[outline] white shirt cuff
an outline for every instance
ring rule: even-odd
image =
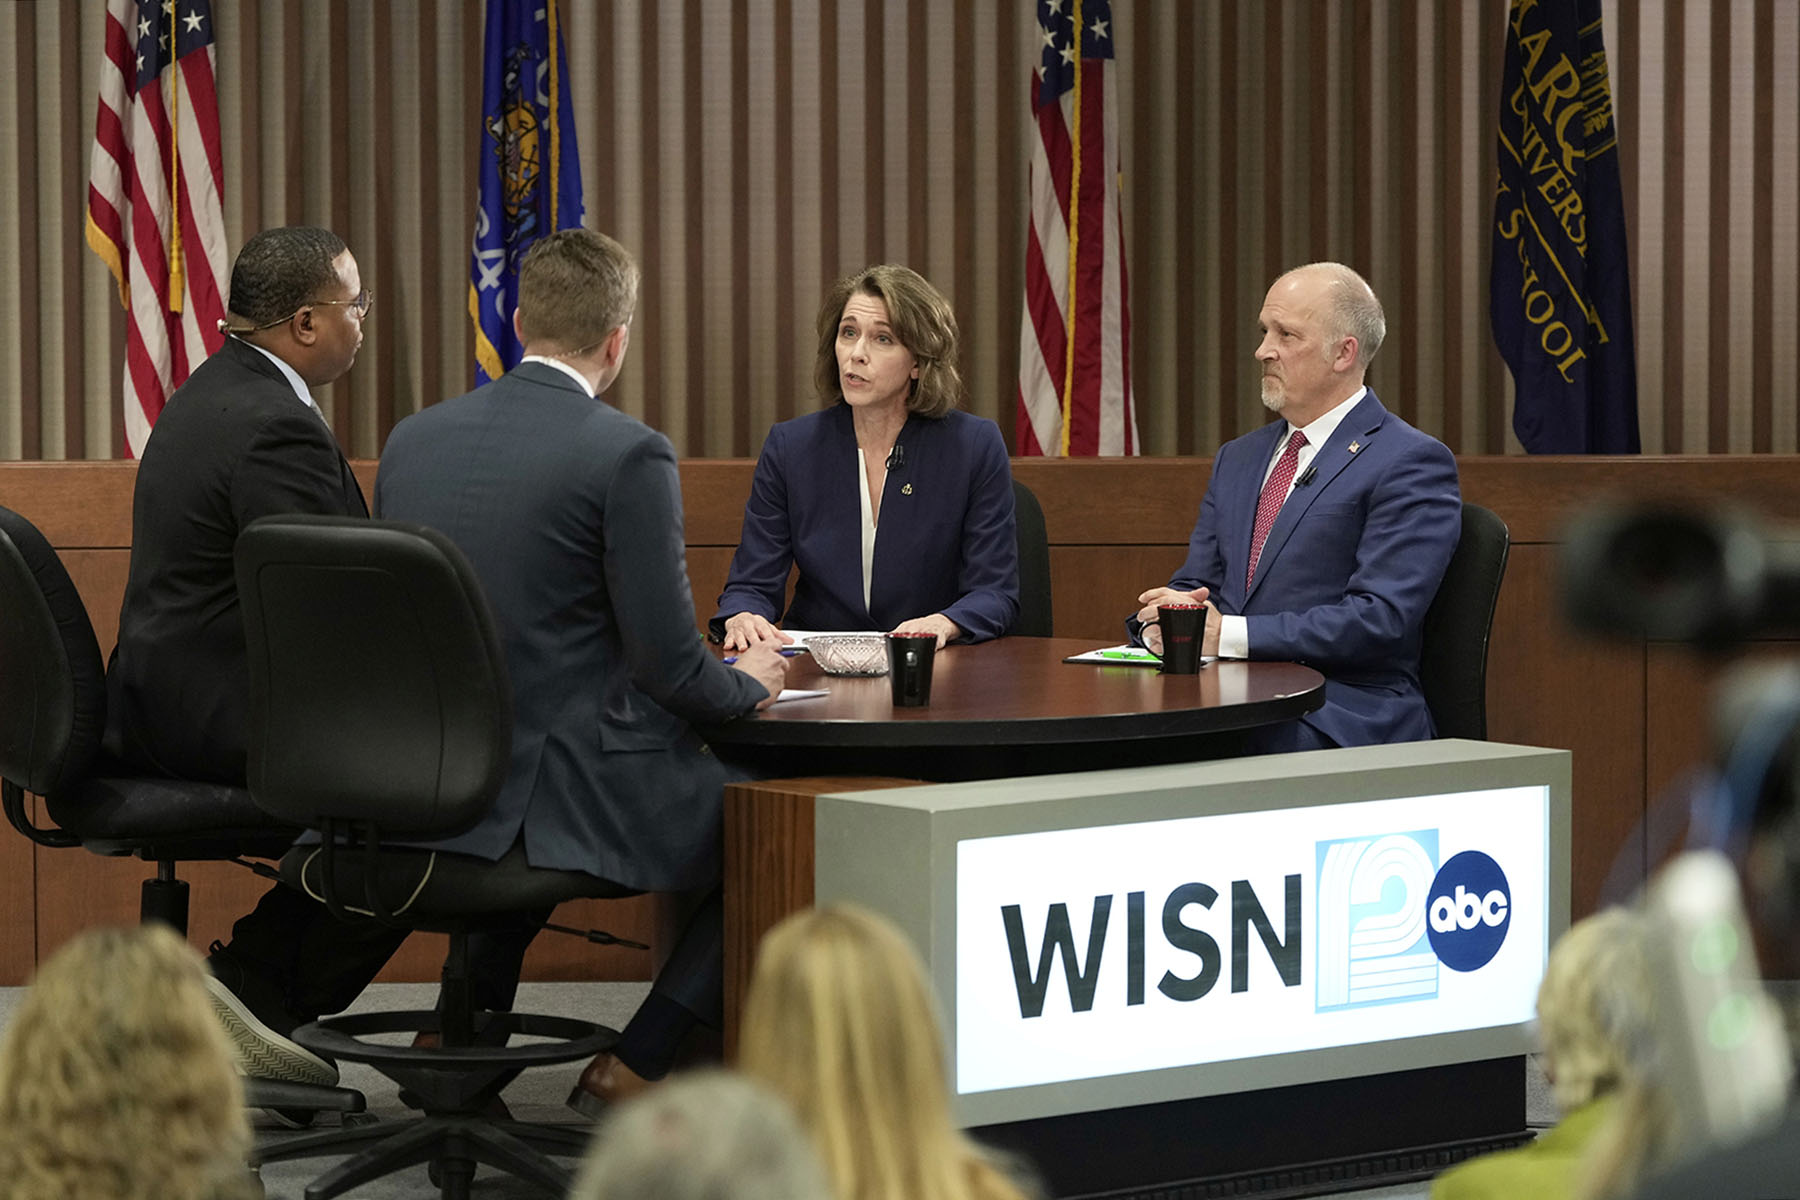
[[[1221,614],[1218,656],[1227,659],[1248,659],[1249,653],[1246,618],[1242,616]]]

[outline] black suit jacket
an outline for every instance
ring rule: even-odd
[[[246,524],[265,515],[291,513],[367,516],[367,508],[356,479],[329,429],[260,350],[231,337],[174,394],[158,418],[143,452],[134,493],[132,551],[116,649],[108,673],[107,750],[137,771],[242,784],[245,776],[249,687],[243,627],[233,570],[234,541]]]
[[[583,871],[642,890],[675,890],[710,885],[718,876],[723,784],[735,775],[711,755],[689,725],[721,722],[748,711],[768,694],[755,680],[718,662],[702,645],[687,578],[677,462],[667,438],[587,393],[556,368],[529,362],[470,394],[443,402],[397,424],[383,453],[376,490],[378,516],[435,526],[464,550],[480,579],[499,625],[514,694],[515,722],[510,771],[491,812],[472,832],[438,844],[443,848],[497,860],[522,835],[531,865]]]

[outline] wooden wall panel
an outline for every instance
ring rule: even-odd
[[[60,554],[64,564],[89,613],[103,661],[108,659],[117,640],[120,609],[128,575],[130,555],[127,545],[113,548],[67,550]]]
[[[14,986],[24,983],[34,969],[37,958],[37,890],[35,846],[8,828],[0,829],[0,986]]]
[[[82,929],[101,924],[130,924],[137,923],[142,882],[155,876],[155,866],[137,859],[99,856],[80,848],[54,849],[36,848],[38,886],[39,954],[45,956]],[[269,884],[246,869],[227,863],[194,863],[181,865],[177,874],[190,884],[189,942],[204,950],[213,939],[228,939],[231,922],[250,910]]]
[[[727,954],[724,977],[725,1049],[728,1060],[735,1057],[739,1018],[754,966],[754,950],[763,934],[789,913],[811,905],[814,893],[814,800],[819,794],[907,786],[916,781],[870,777],[824,777],[752,782],[727,786],[725,793],[724,902]]]
[[[1178,545],[1114,547],[1088,546],[1052,546],[1051,557],[1053,618],[1056,636],[1092,638],[1099,644],[1114,644],[1126,640],[1125,618],[1136,611],[1135,597],[1151,587],[1161,586],[1184,562],[1186,551],[1185,540]]]
[[[718,600],[728,576],[730,562],[735,546],[691,546],[688,553],[687,566],[697,625],[703,630],[716,609]]]

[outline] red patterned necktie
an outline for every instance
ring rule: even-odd
[[[1253,532],[1246,582],[1246,593],[1253,582],[1257,566],[1265,541],[1284,503],[1297,470],[1299,450],[1308,443],[1303,432],[1295,429],[1264,485],[1259,500]]]

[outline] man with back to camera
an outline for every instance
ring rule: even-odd
[[[370,302],[354,257],[339,236],[319,227],[280,227],[257,234],[242,246],[232,268],[225,344],[196,368],[160,413],[142,455],[134,493],[132,550],[117,643],[107,674],[107,753],[142,773],[244,786],[250,680],[232,555],[239,531],[259,517],[290,512],[367,517],[361,489],[308,389],[340,378],[355,360]],[[405,933],[373,925],[342,925],[306,895],[277,883],[235,927],[229,947],[213,944],[213,997],[248,1074],[310,1082],[336,1082],[336,1069],[286,1037],[296,1024],[345,1007],[401,943]]]
[[[1219,447],[1192,536],[1188,558],[1167,585],[1145,591],[1128,626],[1133,638],[1160,652],[1157,605],[1200,602],[1207,606],[1202,653],[1228,658],[1301,661],[1325,675],[1325,703],[1300,720],[1251,731],[1246,750],[1263,753],[1429,739],[1435,731],[1419,682],[1422,623],[1461,535],[1461,505],[1456,464],[1448,448],[1386,410],[1363,378],[1386,332],[1381,304],[1363,277],[1344,265],[1329,262],[1304,265],[1281,276],[1270,289],[1260,314],[1263,404],[1284,418]]]
[[[132,552],[116,647],[108,672],[108,751],[145,773],[241,785],[245,778],[249,684],[241,611],[237,599],[232,555],[238,532],[260,516],[290,513],[368,516],[361,489],[308,389],[333,382],[349,370],[359,348],[368,304],[354,257],[338,236],[322,228],[288,227],[265,230],[244,244],[233,266],[224,344],[193,371],[160,413],[142,455],[134,495]]]
[[[638,290],[639,270],[626,250],[607,236],[578,227],[537,241],[521,266],[515,326],[526,357],[501,379],[411,416],[395,427],[383,454],[377,484],[377,514],[439,528],[467,554],[496,614],[515,696],[515,725],[509,774],[490,814],[469,833],[437,844],[442,849],[497,860],[519,843],[531,865],[582,871],[640,891],[709,891],[614,1051],[591,1064],[570,1100],[584,1110],[666,1074],[682,1038],[698,1022],[716,1023],[722,1007],[723,934],[718,895],[723,786],[739,775],[714,758],[690,726],[720,722],[774,702],[787,665],[773,643],[750,648],[729,668],[704,650],[686,570],[677,460],[667,438],[599,399],[623,367]],[[480,950],[490,975],[508,958],[513,980],[535,924],[512,938],[489,936]]]

